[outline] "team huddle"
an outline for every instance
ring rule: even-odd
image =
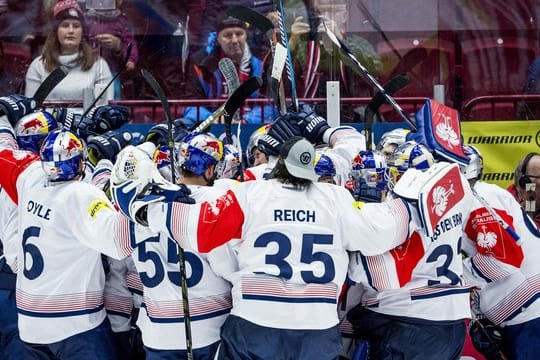
[[[244,157],[234,144],[225,144],[209,132],[192,132],[180,121],[156,125],[138,142],[121,126],[129,120],[129,110],[119,105],[98,106],[83,116],[66,109],[37,110],[32,99],[15,95],[0,98],[0,158],[2,271],[0,279],[0,310],[1,358],[26,359],[368,359],[459,359],[468,332],[476,348],[488,358],[534,359],[540,352],[540,300],[540,231],[508,191],[481,181],[483,158],[476,148],[458,143],[459,151],[440,147],[429,130],[440,113],[433,103],[416,118],[419,131],[397,129],[385,134],[375,148],[354,127],[331,127],[307,105],[281,115],[252,134]]]

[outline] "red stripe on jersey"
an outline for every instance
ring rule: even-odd
[[[0,184],[5,190],[14,203],[18,204],[18,197],[16,185],[17,180],[21,173],[31,164],[35,161],[39,161],[40,159],[38,155],[31,152],[5,149],[0,151],[0,168],[3,170],[0,173]]]
[[[252,181],[257,179],[255,175],[250,169],[246,169],[244,172],[243,176],[243,180],[244,182],[248,181]]]
[[[403,244],[395,248],[390,251],[396,265],[396,270],[400,286],[402,286],[410,281],[414,269],[423,256],[425,252],[422,241],[421,236],[415,231]]]
[[[199,216],[197,232],[197,241],[198,251],[202,253],[207,253],[233,239],[237,239],[241,238],[244,215],[237,199],[233,191],[229,191],[212,202],[206,202],[201,205]]]

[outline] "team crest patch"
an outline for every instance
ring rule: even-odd
[[[96,218],[98,212],[104,209],[111,209],[111,208],[107,202],[101,199],[97,199],[97,200],[92,201],[88,209],[88,212],[91,218]]]

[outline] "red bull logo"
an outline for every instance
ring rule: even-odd
[[[38,133],[44,133],[44,134],[48,133],[48,123],[42,114],[38,114],[38,115],[21,123],[18,129],[20,134],[28,135],[32,135]]]
[[[67,139],[65,139],[65,144],[64,148],[66,152],[66,156],[67,158],[71,158],[74,153],[77,154],[78,152],[82,152],[83,148],[81,141],[73,134],[71,133],[66,133],[67,135]]]
[[[154,163],[156,164],[158,169],[164,167],[169,166],[170,162],[169,153],[168,149],[158,148],[155,152],[153,158]]]
[[[212,150],[212,155],[218,158],[222,158],[223,150],[222,143],[217,141],[208,141],[206,145],[208,148]]]
[[[364,157],[359,154],[358,153],[352,161],[352,169],[355,170],[359,170],[364,168]]]

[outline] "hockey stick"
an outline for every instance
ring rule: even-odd
[[[278,0],[278,9],[280,14],[279,29],[281,37],[279,41],[283,47],[287,50],[287,59],[286,64],[287,76],[289,80],[291,89],[291,93],[292,107],[293,111],[298,111],[299,108],[296,90],[296,81],[293,62],[291,53],[288,41],[288,38],[286,29],[285,16],[282,0]]]
[[[238,5],[240,6],[233,6],[227,10],[227,14],[252,25],[258,29],[268,38],[273,60],[271,81],[272,95],[276,106],[282,116],[286,111],[286,103],[284,90],[281,78],[286,59],[286,52],[280,51],[285,48],[278,49],[276,55],[276,48],[277,40],[274,39],[274,25],[267,17],[260,13],[244,6]]]
[[[35,92],[33,98],[36,102],[36,108],[39,108],[50,93],[68,74],[69,70],[66,66],[62,65],[51,72],[43,81]]]
[[[127,46],[126,51],[126,55],[124,59],[122,68],[120,69],[106,85],[99,94],[95,97],[94,101],[90,104],[83,114],[82,117],[86,116],[89,112],[96,104],[99,100],[105,93],[111,85],[120,75],[124,70],[131,54],[132,48],[132,43],[128,43]]]
[[[410,125],[413,130],[417,130],[416,124],[408,118],[404,111],[390,95],[386,93],[384,89],[374,77],[369,72],[356,58],[343,42],[339,40],[333,32],[329,30],[324,21],[323,22],[326,34],[333,45],[338,51],[341,59],[357,73],[364,77],[369,84],[374,87],[375,90],[379,92],[401,117],[406,122]]]
[[[372,128],[374,120],[375,115],[377,114],[380,107],[385,101],[387,99],[378,91],[372,98],[366,107],[365,112],[365,119],[366,123],[365,130],[365,135],[367,143],[367,150],[373,150],[373,138]],[[404,87],[409,83],[409,77],[405,74],[401,74],[394,77],[384,84],[383,88],[388,95],[392,95]]]
[[[240,86],[240,82],[236,68],[233,62],[230,58],[223,58],[219,61],[218,66],[226,82],[228,89],[228,93],[231,94]],[[231,119],[229,123],[225,122],[225,131],[227,143],[232,144],[233,142],[231,130],[231,123],[233,118],[236,117],[236,112]]]
[[[192,132],[201,132],[214,122],[217,119],[223,115],[225,115],[225,121],[232,120],[232,116],[250,95],[262,86],[262,79],[259,77],[252,77],[241,84],[235,92],[231,94],[224,104],[222,105],[207,118],[196,127]]]
[[[193,360],[193,352],[191,328],[191,319],[189,305],[188,291],[186,270],[184,249],[177,244],[178,255],[180,275],[180,279],[184,320],[186,336],[186,340],[187,360]],[[175,183],[174,147],[174,140],[172,124],[172,119],[169,105],[162,88],[152,74],[145,69],[141,69],[141,73],[146,82],[151,86],[156,95],[159,99],[164,110],[168,127],[168,138],[169,156],[171,167],[171,174],[172,182]]]
[[[229,94],[231,94],[237,90],[240,85],[240,82],[236,67],[233,62],[230,58],[222,58],[218,64],[220,70],[227,84],[229,90]],[[238,111],[234,115],[229,122],[227,118],[225,120],[225,131],[226,139],[228,144],[233,144],[231,125],[233,119],[237,117]],[[242,148],[240,140],[241,127],[241,123],[238,121],[237,127],[237,131],[236,136],[238,145],[239,157],[239,162],[241,167],[242,161]],[[242,172],[240,176],[243,176]]]

